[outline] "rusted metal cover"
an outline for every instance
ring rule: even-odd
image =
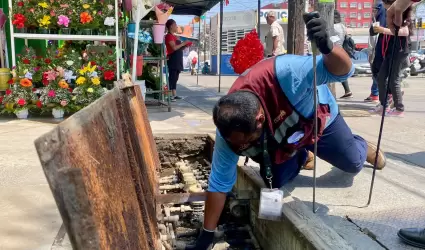
[[[157,243],[159,238],[156,217],[155,207],[157,190],[156,169],[159,165],[158,156],[139,87],[135,86],[121,90],[117,88],[111,91],[94,103],[63,122],[50,132],[37,139],[35,143],[39,157],[71,242],[74,249],[90,250],[95,249],[127,249],[131,250],[140,249],[157,249]]]

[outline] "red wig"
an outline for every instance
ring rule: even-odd
[[[245,37],[238,41],[235,47],[231,57],[230,62],[236,74],[241,74],[264,58],[264,49],[256,31],[252,29],[252,31],[245,36]]]

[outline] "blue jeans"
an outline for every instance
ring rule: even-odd
[[[371,95],[375,96],[379,96],[379,93],[378,84],[375,78],[373,77],[372,76],[373,82],[371,88]]]
[[[367,157],[367,143],[363,138],[357,135],[353,135],[350,129],[341,115],[338,115],[335,119],[324,131],[318,142],[317,155],[318,157],[343,171],[350,173],[359,173],[362,169]],[[273,188],[279,188],[291,181],[298,175],[302,167],[306,162],[308,154],[307,150],[313,152],[313,144],[301,150],[293,157],[287,161],[277,166],[272,166],[272,171],[273,177],[272,182]],[[264,171],[261,171],[266,184],[268,183],[264,177]]]

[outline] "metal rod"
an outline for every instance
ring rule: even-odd
[[[314,96],[314,148],[313,152],[314,156],[313,165],[314,163],[313,174],[313,213],[316,213],[316,194],[317,172],[317,152],[318,130],[317,109],[317,104],[318,106],[317,99],[317,49],[316,45],[314,41],[311,42],[312,47],[313,57],[313,82],[314,92],[313,90]]]
[[[15,39],[14,28],[12,24],[12,15],[13,17],[11,10],[12,12],[12,0],[8,0],[9,12],[8,16],[9,16],[10,39],[11,41],[10,40],[11,47],[12,67],[15,66],[16,66],[16,61],[15,44]],[[5,40],[7,40],[6,38]]]
[[[374,163],[372,178],[367,206],[369,206],[371,202],[372,198],[374,183],[375,179],[378,160],[383,129],[385,117],[386,109],[388,98],[390,91],[389,84],[392,79],[393,81],[392,74],[394,60],[390,60],[389,72],[389,76],[386,88],[386,93],[383,107],[382,108],[382,115],[379,133],[377,146]],[[393,59],[395,55],[396,47],[397,42],[394,42],[391,55],[391,59]],[[399,28],[395,26],[395,32],[394,41],[399,41],[398,40],[398,36]]]
[[[260,22],[261,15],[260,17],[261,4],[261,0],[258,0],[257,11],[257,31],[258,37],[261,41],[260,28],[261,20]]]
[[[221,90],[221,73],[222,49],[222,38],[223,14],[223,1],[225,0],[221,0],[220,3],[220,17],[219,26],[220,24],[219,33],[219,55],[218,59],[219,81],[218,91],[220,94]]]
[[[200,56],[199,51],[200,53],[201,36],[200,34],[201,30],[201,22],[202,24],[201,20],[199,20],[198,35],[198,43],[197,52],[198,56],[197,61],[197,86],[199,83],[199,74],[200,60]],[[201,15],[199,18],[201,19]]]

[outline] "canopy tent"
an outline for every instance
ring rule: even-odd
[[[208,11],[221,1],[219,0],[164,0],[162,1],[174,7],[172,14],[175,15],[191,15],[200,16],[204,14],[204,13]]]

